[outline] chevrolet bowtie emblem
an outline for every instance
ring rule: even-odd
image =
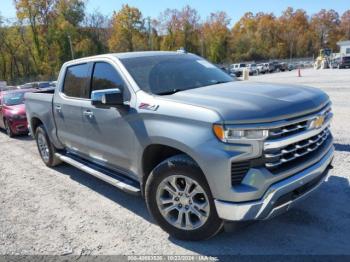
[[[312,122],[312,126],[311,124],[312,127],[317,129],[321,127],[322,127],[322,126],[324,122],[325,118],[322,114],[321,116],[317,116]]]

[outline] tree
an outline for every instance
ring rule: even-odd
[[[78,34],[79,26],[85,15],[85,0],[14,0],[20,30],[18,30],[19,39],[29,55],[32,59],[32,65],[35,69],[36,74],[43,78],[54,78],[58,71],[62,63],[71,58],[68,37],[71,36],[72,41],[77,40],[79,46],[79,38],[83,35]],[[33,40],[28,42],[28,35]]]
[[[126,4],[122,8],[118,13],[114,12],[112,19],[111,35],[108,43],[111,51],[122,52],[128,51],[145,50],[147,47],[146,33],[144,23],[145,22],[139,9],[130,6]]]
[[[277,47],[281,47],[280,35],[280,29],[276,20],[276,17],[271,13],[259,13],[255,15],[256,23],[256,30],[254,35],[256,52],[259,56],[264,58],[273,57],[282,57],[281,50]]]
[[[316,52],[319,48],[331,47],[334,51],[337,47],[336,44],[339,38],[339,27],[340,23],[339,14],[335,11],[333,9],[329,10],[322,9],[321,11],[316,14],[312,16],[311,23],[311,29],[313,30],[314,42],[314,46]]]
[[[230,39],[230,48],[231,58],[233,61],[246,60],[250,60],[261,59],[262,55],[258,52],[257,48],[257,44],[256,33],[258,25],[257,20],[254,14],[248,11],[233,27],[231,30]]]
[[[225,12],[218,12],[216,13],[212,13],[205,23],[204,23],[202,27],[201,34],[202,47],[201,53],[210,60],[216,63],[219,63],[223,61],[227,58],[227,48],[229,35],[229,31],[228,27],[230,20]]]
[[[341,18],[340,27],[341,32],[342,36],[342,40],[349,40],[350,38],[350,10],[346,10],[348,11],[344,12]]]
[[[160,49],[165,50],[176,50],[183,47],[186,51],[198,53],[199,49],[199,41],[200,27],[199,22],[200,18],[196,10],[189,6],[185,6],[182,10],[172,9],[168,9],[160,15],[160,25],[159,30],[163,36]]]
[[[295,55],[302,56],[306,54],[305,39],[307,39],[306,35],[309,29],[308,17],[305,11],[301,9],[294,11],[293,7],[288,7],[283,13],[279,20],[280,32],[281,32],[280,36],[282,41],[288,48],[287,52],[289,57],[291,58]]]
[[[83,22],[82,28],[82,32],[85,36],[86,40],[89,42],[87,48],[85,48],[85,51],[91,54],[100,54],[108,52],[108,40],[110,36],[109,33],[109,27],[111,22],[109,18],[97,11],[86,16]]]
[[[43,59],[44,53],[45,48],[43,48],[43,42],[46,40],[40,36],[45,35],[48,31],[49,24],[50,20],[50,17],[53,11],[52,10],[55,4],[54,0],[14,0],[15,5],[18,18],[20,22],[28,21],[32,32],[32,36],[38,58],[41,60]]]
[[[16,10],[17,20],[10,20],[0,17],[0,78],[13,83],[22,83],[26,81],[55,79],[62,64],[72,58],[71,51],[71,45],[76,58],[103,53],[144,50],[176,50],[183,47],[190,52],[200,54],[215,63],[238,61],[267,60],[271,59],[308,56],[317,53],[319,48],[328,47],[337,50],[336,42],[340,40],[346,40],[350,38],[350,10],[346,11],[340,18],[338,13],[333,10],[321,10],[310,18],[304,10],[299,9],[287,8],[279,18],[272,13],[246,13],[232,28],[228,28],[230,20],[225,12],[212,13],[205,21],[201,21],[197,11],[189,6],[185,6],[181,9],[167,9],[161,13],[157,20],[150,17],[144,18],[140,10],[125,4],[121,9],[113,14],[111,19],[96,11],[90,14],[85,13],[85,4],[87,0],[13,0]]]

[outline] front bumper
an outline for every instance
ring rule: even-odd
[[[17,134],[21,134],[28,133],[28,124],[26,119],[22,119],[18,120],[11,120],[9,121],[10,127],[13,133]]]
[[[296,202],[310,193],[320,185],[322,184],[327,175],[329,167],[333,158],[334,152],[334,147],[332,146],[322,159],[315,164],[294,175],[276,183],[270,186],[262,198],[256,201],[235,203],[234,202],[222,201],[217,199],[214,201],[217,209],[218,216],[222,219],[229,221],[258,220],[268,219],[286,211],[296,203]]]

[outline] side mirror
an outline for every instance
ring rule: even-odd
[[[99,106],[116,106],[123,105],[124,103],[123,95],[122,91],[118,88],[114,88],[116,89],[111,89],[99,90],[93,91],[91,95],[91,99],[92,105]]]

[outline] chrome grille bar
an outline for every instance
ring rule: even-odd
[[[327,128],[330,124],[331,119],[333,115],[330,111],[326,117],[324,125],[321,128],[317,129],[307,130],[301,131],[294,134],[276,139],[268,140],[264,143],[264,150],[276,149],[288,146],[289,145],[309,138],[319,134],[321,132]]]
[[[269,136],[272,137],[284,136],[289,134],[293,132],[301,131],[307,129],[308,125],[308,121],[304,121],[296,124],[293,124],[280,128],[273,129],[269,131]]]
[[[326,126],[320,133],[314,136],[289,145],[281,148],[274,152],[270,152],[266,151],[265,156],[266,160],[265,166],[269,168],[277,167],[283,164],[296,159],[300,157],[304,156],[318,149],[324,142],[328,137],[330,133],[329,126]]]

